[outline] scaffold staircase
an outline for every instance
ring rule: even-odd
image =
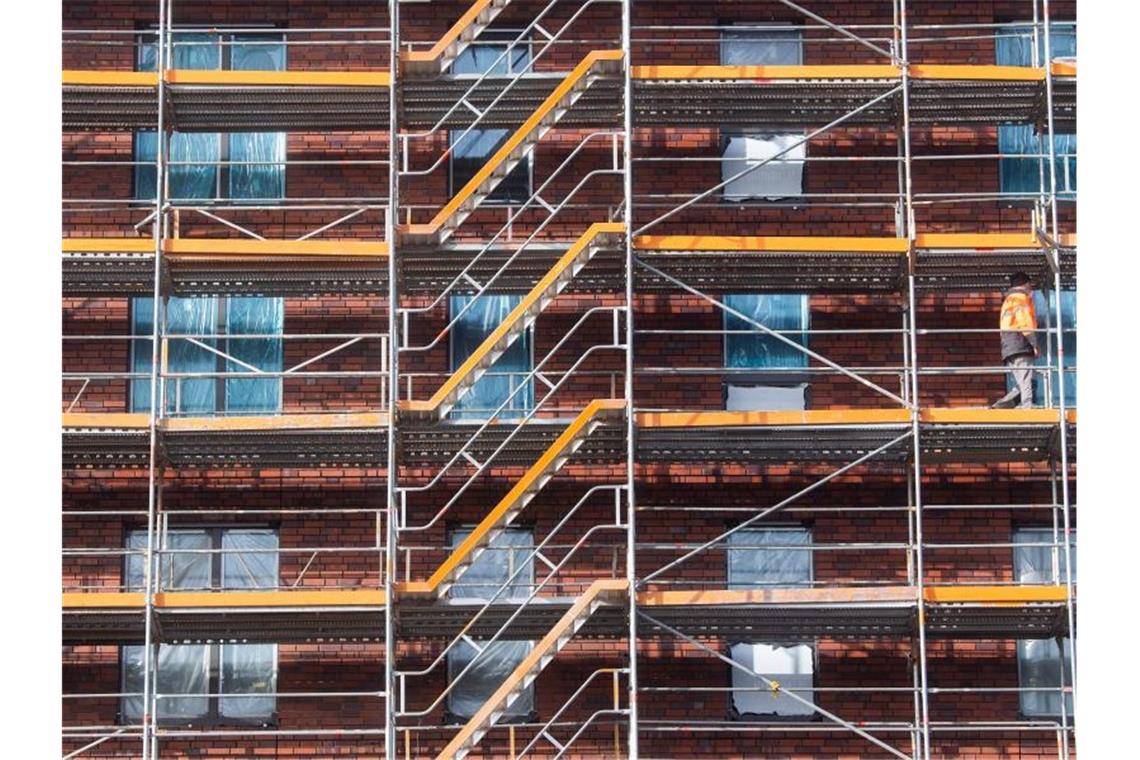
[[[528,328],[534,323],[538,316],[569,284],[596,252],[624,233],[625,225],[621,223],[595,223],[588,228],[497,327],[427,401],[409,400],[401,402],[399,409],[405,419],[440,421]]]
[[[460,54],[480,36],[502,12],[511,4],[511,0],[475,0],[465,14],[427,51],[407,51],[401,54],[402,71],[407,74],[422,76],[436,75],[447,70]]]
[[[550,131],[599,76],[616,73],[621,66],[622,54],[621,50],[597,50],[589,53],[582,60],[451,200],[428,223],[404,225],[398,228],[402,243],[409,245],[437,245],[446,241],[526,156],[530,154],[546,133]]]
[[[510,707],[587,621],[599,607],[605,604],[621,604],[627,596],[628,582],[622,579],[604,579],[594,581],[489,698],[484,704],[467,722],[438,756],[438,760],[458,760],[467,756],[487,732],[493,728]]]
[[[624,414],[625,402],[620,399],[599,399],[591,402],[572,422],[468,536],[436,570],[427,581],[407,583],[403,587],[405,594],[443,597],[460,576],[473,564],[482,552],[517,516],[580,447],[594,430],[606,420]]]

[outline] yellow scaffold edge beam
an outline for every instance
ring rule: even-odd
[[[153,253],[155,249],[155,241],[151,238],[64,238],[62,242],[62,253]]]
[[[280,608],[366,606],[383,606],[387,600],[383,590],[359,589],[327,589],[307,591],[269,591],[159,592],[154,595],[153,601],[156,608],[171,609],[202,608],[231,608],[270,607]],[[63,593],[63,609],[127,609],[142,608],[146,602],[142,592],[91,592],[87,593]]]
[[[245,71],[223,70],[182,70],[177,69],[165,71],[165,81],[172,85],[266,86],[354,87],[388,87],[390,83],[390,73],[378,71]]]
[[[120,71],[108,70],[70,70],[64,69],[62,73],[62,84],[76,86],[146,87],[157,87],[158,81],[157,72]]]
[[[775,605],[816,604],[886,604],[915,603],[917,590],[912,586],[892,586],[873,588],[806,588],[734,590],[676,590],[643,592],[638,594],[638,604],[649,606],[728,606],[768,604]]]
[[[360,412],[356,413],[313,413],[223,417],[181,417],[163,419],[161,425],[163,430],[169,432],[263,431],[290,430],[324,430],[385,428],[388,423],[388,414],[383,412]]]
[[[632,78],[640,80],[746,80],[750,81],[845,80],[899,80],[902,76],[902,68],[891,65],[864,65],[645,65],[632,67]],[[1044,67],[954,64],[912,64],[909,69],[911,78],[919,80],[958,81],[1044,81],[1046,73]],[[1075,76],[1076,65],[1054,62],[1052,69],[1054,75]]]
[[[905,409],[892,409],[807,410],[803,411],[698,411],[644,412],[636,414],[635,419],[639,427],[654,428],[690,428],[752,426],[757,427],[851,425],[900,425],[910,422],[910,412]],[[1058,409],[981,409],[928,408],[919,411],[920,421],[933,424],[992,425],[1025,425],[1056,424],[1060,418]],[[1071,423],[1076,423],[1076,410],[1069,410],[1065,418]]]
[[[878,253],[896,255],[907,252],[908,244],[905,239],[893,237],[837,237],[815,236],[717,236],[695,235],[646,235],[634,237],[634,247],[640,250],[655,251],[730,251],[753,252],[813,252],[874,254]]]
[[[968,604],[979,604],[985,606],[1014,606],[1024,604],[1065,602],[1067,598],[1067,588],[1061,585],[1025,586],[997,586],[978,585],[974,586],[929,586],[924,589],[924,598],[927,603]]]
[[[354,257],[375,258],[386,257],[390,249],[385,241],[339,240],[280,240],[176,238],[164,241],[163,250],[172,257],[195,260],[199,257],[208,258],[275,256],[332,257]]]

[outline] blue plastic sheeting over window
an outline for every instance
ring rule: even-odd
[[[1000,159],[1001,193],[1037,193],[1041,191],[1041,176],[1038,158],[1008,158]],[[996,44],[997,65],[1031,66],[1033,62],[1032,27],[1018,26],[1005,29],[997,35]],[[1007,125],[998,127],[998,146],[1000,155],[1047,153],[1047,135],[1040,143],[1032,125]],[[1071,193],[1077,190],[1076,134],[1054,134],[1055,163],[1058,193]],[[1076,32],[1072,25],[1052,24],[1051,29],[1051,53],[1054,59],[1076,57]],[[1039,33],[1038,44],[1038,63],[1044,65],[1044,39]],[[1048,170],[1046,158],[1045,181],[1048,187]]]
[[[1064,363],[1065,403],[1067,407],[1075,407],[1077,402],[1077,323],[1076,319],[1077,305],[1077,291],[1061,291],[1062,346],[1064,351]],[[1056,367],[1057,361],[1055,335],[1056,322],[1051,318],[1055,314],[1056,302],[1056,291],[1049,292],[1048,303],[1041,291],[1034,291],[1034,299],[1039,329],[1045,328],[1048,323],[1052,327],[1048,341],[1042,336],[1038,339],[1042,350],[1035,363],[1039,366],[1047,366],[1050,362]],[[1053,407],[1060,404],[1060,392],[1057,373],[1053,371],[1051,379],[1051,399]],[[1034,392],[1034,403],[1040,406],[1044,404],[1045,392],[1044,382],[1036,382]],[[1048,356],[1045,347],[1051,342],[1053,346],[1052,358]],[[1047,309],[1050,321],[1046,322]]]
[[[452,415],[453,419],[486,419],[510,397],[510,401],[499,416],[506,418],[519,417],[534,407],[534,384],[525,377],[532,370],[531,335],[530,330],[520,336],[458,402]],[[450,313],[454,318],[466,305],[471,304],[451,329],[451,370],[457,369],[522,300],[520,295],[479,296],[458,295],[450,298]]]
[[[282,332],[284,317],[284,302],[282,298],[232,297],[227,300],[227,334],[234,336],[279,336]],[[270,412],[278,410],[281,404],[282,377],[263,378],[226,378],[225,383],[226,409],[231,412]],[[228,340],[226,353],[235,359],[263,371],[281,372],[283,368],[283,341],[278,338],[245,338]],[[251,372],[248,368],[227,359],[226,372]]]
[[[280,336],[283,330],[284,312],[283,299],[246,297],[220,300],[214,297],[192,298],[172,297],[167,302],[165,335],[194,336],[199,343],[218,348],[218,340],[207,336],[219,335],[218,318],[225,307],[226,335]],[[166,383],[166,413],[174,415],[209,415],[219,410],[239,413],[274,412],[281,408],[281,378],[226,378],[220,395],[218,377],[186,378],[168,377]],[[251,370],[187,340],[172,337],[168,341],[168,373],[194,373],[251,372]],[[226,340],[220,350],[264,372],[281,372],[283,365],[283,346],[280,337]],[[132,335],[152,335],[152,298],[133,298],[132,303]],[[132,341],[132,373],[151,372],[151,339],[139,337]],[[131,410],[141,412],[150,410],[150,379],[132,379]]]
[[[725,363],[728,368],[775,368],[798,369],[807,367],[807,354],[761,331],[756,327],[731,313],[725,312]],[[808,328],[808,298],[802,294],[732,294],[725,297],[724,304],[772,330],[779,331],[802,331]],[[806,332],[793,332],[785,337],[804,347],[809,344]],[[737,331],[752,331],[752,334],[731,334]]]
[[[480,75],[488,72],[493,75],[519,74],[526,70],[531,58],[529,41],[523,40],[508,51],[508,45],[517,35],[510,33],[499,33],[498,37],[505,37],[506,41],[487,44],[487,34],[480,38],[481,42],[468,47],[452,62],[451,71],[457,75]],[[506,140],[512,131],[505,129],[487,129],[473,128],[464,135],[464,130],[450,130],[449,137],[453,148],[450,159],[451,193],[455,193],[469,181]],[[501,203],[523,203],[531,197],[530,160],[527,156],[497,186],[486,200]]]
[[[168,185],[169,199],[173,201],[212,199],[217,195],[218,163],[221,157],[221,135],[214,133],[186,133],[172,132],[169,141],[168,170],[169,180]],[[135,197],[139,200],[154,200],[156,196],[156,133],[152,131],[137,131],[135,135],[134,151],[135,169]]]
[[[177,335],[209,336],[217,334],[217,298],[175,298],[167,301],[165,335]],[[166,397],[166,413],[171,414],[207,414],[217,409],[217,389],[215,378],[171,378],[167,380]],[[172,339],[168,345],[168,370],[172,373],[208,373],[217,371],[217,355],[186,340]],[[132,298],[132,334],[137,336],[153,334],[153,298]],[[152,343],[150,339],[138,338],[133,341],[132,373],[151,373]],[[150,410],[150,380],[146,378],[132,380],[131,410],[141,412]],[[198,337],[198,342],[216,348],[216,341],[208,337]]]
[[[229,176],[229,197],[233,199],[260,199],[284,197],[286,134],[281,132],[230,133],[229,140],[231,166]],[[235,36],[235,42],[230,48],[230,69],[244,71],[285,71],[285,46],[261,36]],[[241,162],[267,162],[263,164],[241,165]]]
[[[230,199],[274,199],[284,197],[286,136],[283,132],[235,132],[227,135],[229,168],[227,181],[222,188]],[[280,71],[286,68],[286,47],[281,41],[256,35],[236,35],[232,43],[223,47],[221,36],[207,34],[182,34],[173,37],[173,67],[179,69],[209,70]],[[171,132],[169,146],[169,198],[173,201],[214,199],[221,194],[218,180],[219,166],[222,156],[223,135],[216,133],[187,133]],[[135,198],[142,200],[154,200],[156,193],[156,137],[154,131],[138,131],[135,140]],[[156,68],[155,45],[145,44],[139,47],[139,70],[152,71]]]

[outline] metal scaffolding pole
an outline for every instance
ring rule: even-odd
[[[625,312],[625,365],[624,394],[626,405],[626,523],[626,575],[628,587],[628,671],[627,678],[628,700],[628,757],[635,760],[639,755],[638,731],[637,600],[635,471],[636,433],[633,392],[634,350],[634,326],[633,199],[632,166],[633,161],[632,54],[631,33],[633,0],[622,0],[623,99],[623,181],[625,228],[624,240]]]
[[[399,324],[398,320],[397,251],[396,223],[399,206],[399,151],[397,86],[399,70],[399,0],[388,0],[389,24],[390,85],[388,131],[388,192],[389,196],[384,233],[389,247],[388,266],[388,353],[389,377],[387,387],[387,403],[388,409],[387,432],[386,528],[384,567],[385,603],[384,607],[385,641],[384,661],[385,695],[384,704],[385,760],[395,760],[397,738],[394,700],[396,693],[396,646],[394,605],[395,599],[396,560],[398,545],[399,508],[397,494],[397,461],[396,406],[398,399]]]
[[[913,460],[911,469],[913,486],[915,558],[915,582],[918,616],[917,622],[919,686],[922,722],[921,726],[922,756],[928,760],[931,756],[928,671],[925,620],[925,592],[923,540],[922,491],[922,467],[920,429],[920,411],[922,407],[918,381],[917,314],[915,270],[916,266],[911,134],[910,113],[910,66],[908,42],[908,9],[906,0],[899,0],[898,10],[902,97],[901,138],[903,149],[904,190],[902,216],[909,245],[907,289],[909,320],[911,415]]]
[[[160,495],[158,482],[162,475],[158,458],[158,426],[162,411],[159,375],[161,324],[163,318],[161,278],[161,261],[165,228],[166,169],[165,156],[167,148],[164,115],[164,75],[168,62],[167,37],[166,30],[169,20],[167,13],[168,0],[159,0],[159,18],[156,49],[157,86],[155,214],[153,224],[155,258],[152,291],[152,324],[150,380],[148,495],[146,546],[144,557],[144,589],[143,694],[142,759],[149,760],[156,737],[153,730],[156,713],[154,696],[157,679],[153,637],[155,577],[154,547],[156,518]]]
[[[1057,346],[1058,444],[1060,449],[1061,499],[1064,534],[1066,613],[1072,652],[1069,671],[1074,719],[1077,708],[1077,662],[1075,640],[1075,618],[1072,571],[1070,499],[1067,424],[1066,383],[1064,365],[1063,324],[1060,266],[1054,268],[1054,328]],[[1049,0],[1043,0],[1042,4],[1046,103],[1046,120],[1048,135],[1050,232],[1055,256],[1060,257],[1055,247],[1060,238],[1056,181],[1055,129],[1053,107],[1054,90],[1053,86],[1051,38],[1051,17]],[[1060,650],[1062,687],[1064,683],[1064,648]],[[1065,717],[1064,692],[1062,688],[1062,717]],[[1067,739],[1068,729],[1063,734]]]

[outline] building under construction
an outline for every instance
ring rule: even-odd
[[[294,757],[299,758],[1066,758],[1075,755],[1076,9],[1073,0],[261,0],[65,0],[63,4],[62,751],[64,758]],[[998,314],[1014,274],[1032,279],[1040,353],[1032,367],[1033,397],[1010,409],[991,407],[1013,384],[1002,356]]]

